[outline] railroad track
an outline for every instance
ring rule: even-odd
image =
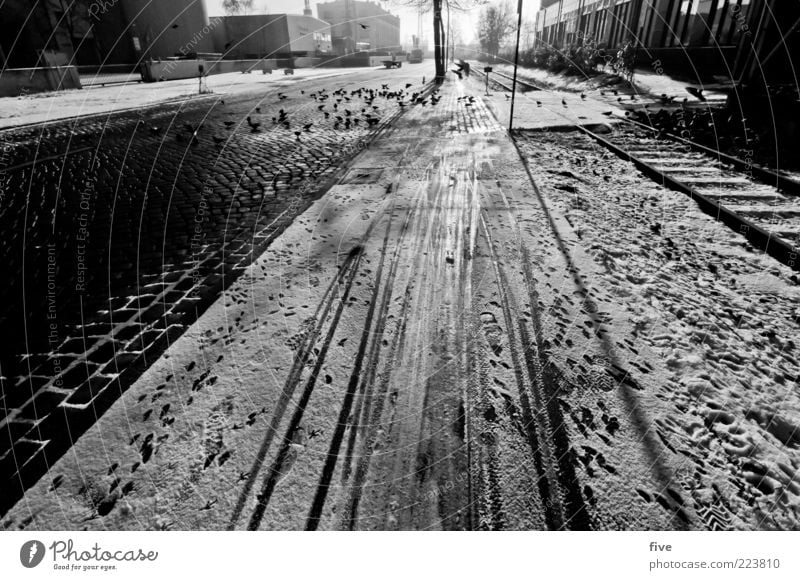
[[[671,134],[659,135],[656,129],[628,119],[618,118],[627,127],[622,131],[601,135],[579,124],[576,128],[623,159],[631,162],[651,179],[664,186],[682,192],[696,201],[702,210],[744,236],[750,243],[775,259],[795,270],[800,270],[800,183],[783,175]],[[517,78],[517,83],[532,90],[547,90]],[[491,82],[510,92],[511,85],[492,77]],[[491,73],[509,81],[509,76],[503,73]],[[486,74],[476,68],[480,75]]]

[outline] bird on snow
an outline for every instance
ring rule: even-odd
[[[701,101],[705,102],[707,100],[703,93],[704,92],[702,88],[698,88],[690,86],[686,87],[687,91]]]

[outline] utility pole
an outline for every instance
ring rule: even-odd
[[[344,0],[345,4],[345,23],[347,24],[350,40],[352,44],[352,51],[355,52],[355,29],[354,22],[352,16],[351,4],[351,0]],[[345,48],[345,53],[349,52],[347,45]]]
[[[512,82],[512,90],[510,110],[509,125],[508,131],[511,132],[513,125],[513,120],[517,75],[519,50],[521,26],[522,24],[522,10],[523,0],[518,0],[518,5],[517,9],[518,15],[518,24],[517,28],[515,52],[514,65],[514,70]]]

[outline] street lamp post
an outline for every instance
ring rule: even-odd
[[[509,125],[508,131],[511,132],[513,124],[513,118],[514,110],[517,74],[519,50],[521,25],[522,21],[522,8],[523,0],[518,0],[518,24],[517,29],[515,50],[514,67],[512,86],[512,90],[510,110]]]

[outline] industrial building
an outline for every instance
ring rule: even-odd
[[[150,58],[154,59],[213,50],[211,27],[203,0],[174,0],[158,2],[150,0],[76,0],[69,2],[58,0],[5,0],[0,6],[0,64],[4,68],[21,68],[59,64],[95,65],[138,62]]]
[[[795,56],[800,53],[800,3],[777,0],[543,0],[536,20],[537,46],[558,48],[591,42],[600,47],[617,47],[630,40],[650,58],[677,69],[690,70],[701,68],[728,74],[734,72],[736,77],[756,72],[773,82],[789,82],[795,73],[790,70]]]
[[[582,35],[595,41],[610,46],[616,46],[630,39],[645,47],[701,46],[722,46],[736,44],[741,31],[740,18],[748,18],[754,3],[750,0],[605,0],[544,0],[538,16],[537,27],[542,41],[555,46],[572,44]]]
[[[214,27],[213,36],[216,50],[228,59],[280,58],[324,56],[331,53],[331,37],[329,24],[308,14],[272,14],[268,15],[249,15],[220,17],[220,25]]]
[[[359,51],[397,51],[401,50],[400,35],[400,18],[390,13],[374,2],[351,0],[336,0],[317,4],[318,17],[322,20],[330,23],[333,47],[334,52],[339,55],[348,54]]]

